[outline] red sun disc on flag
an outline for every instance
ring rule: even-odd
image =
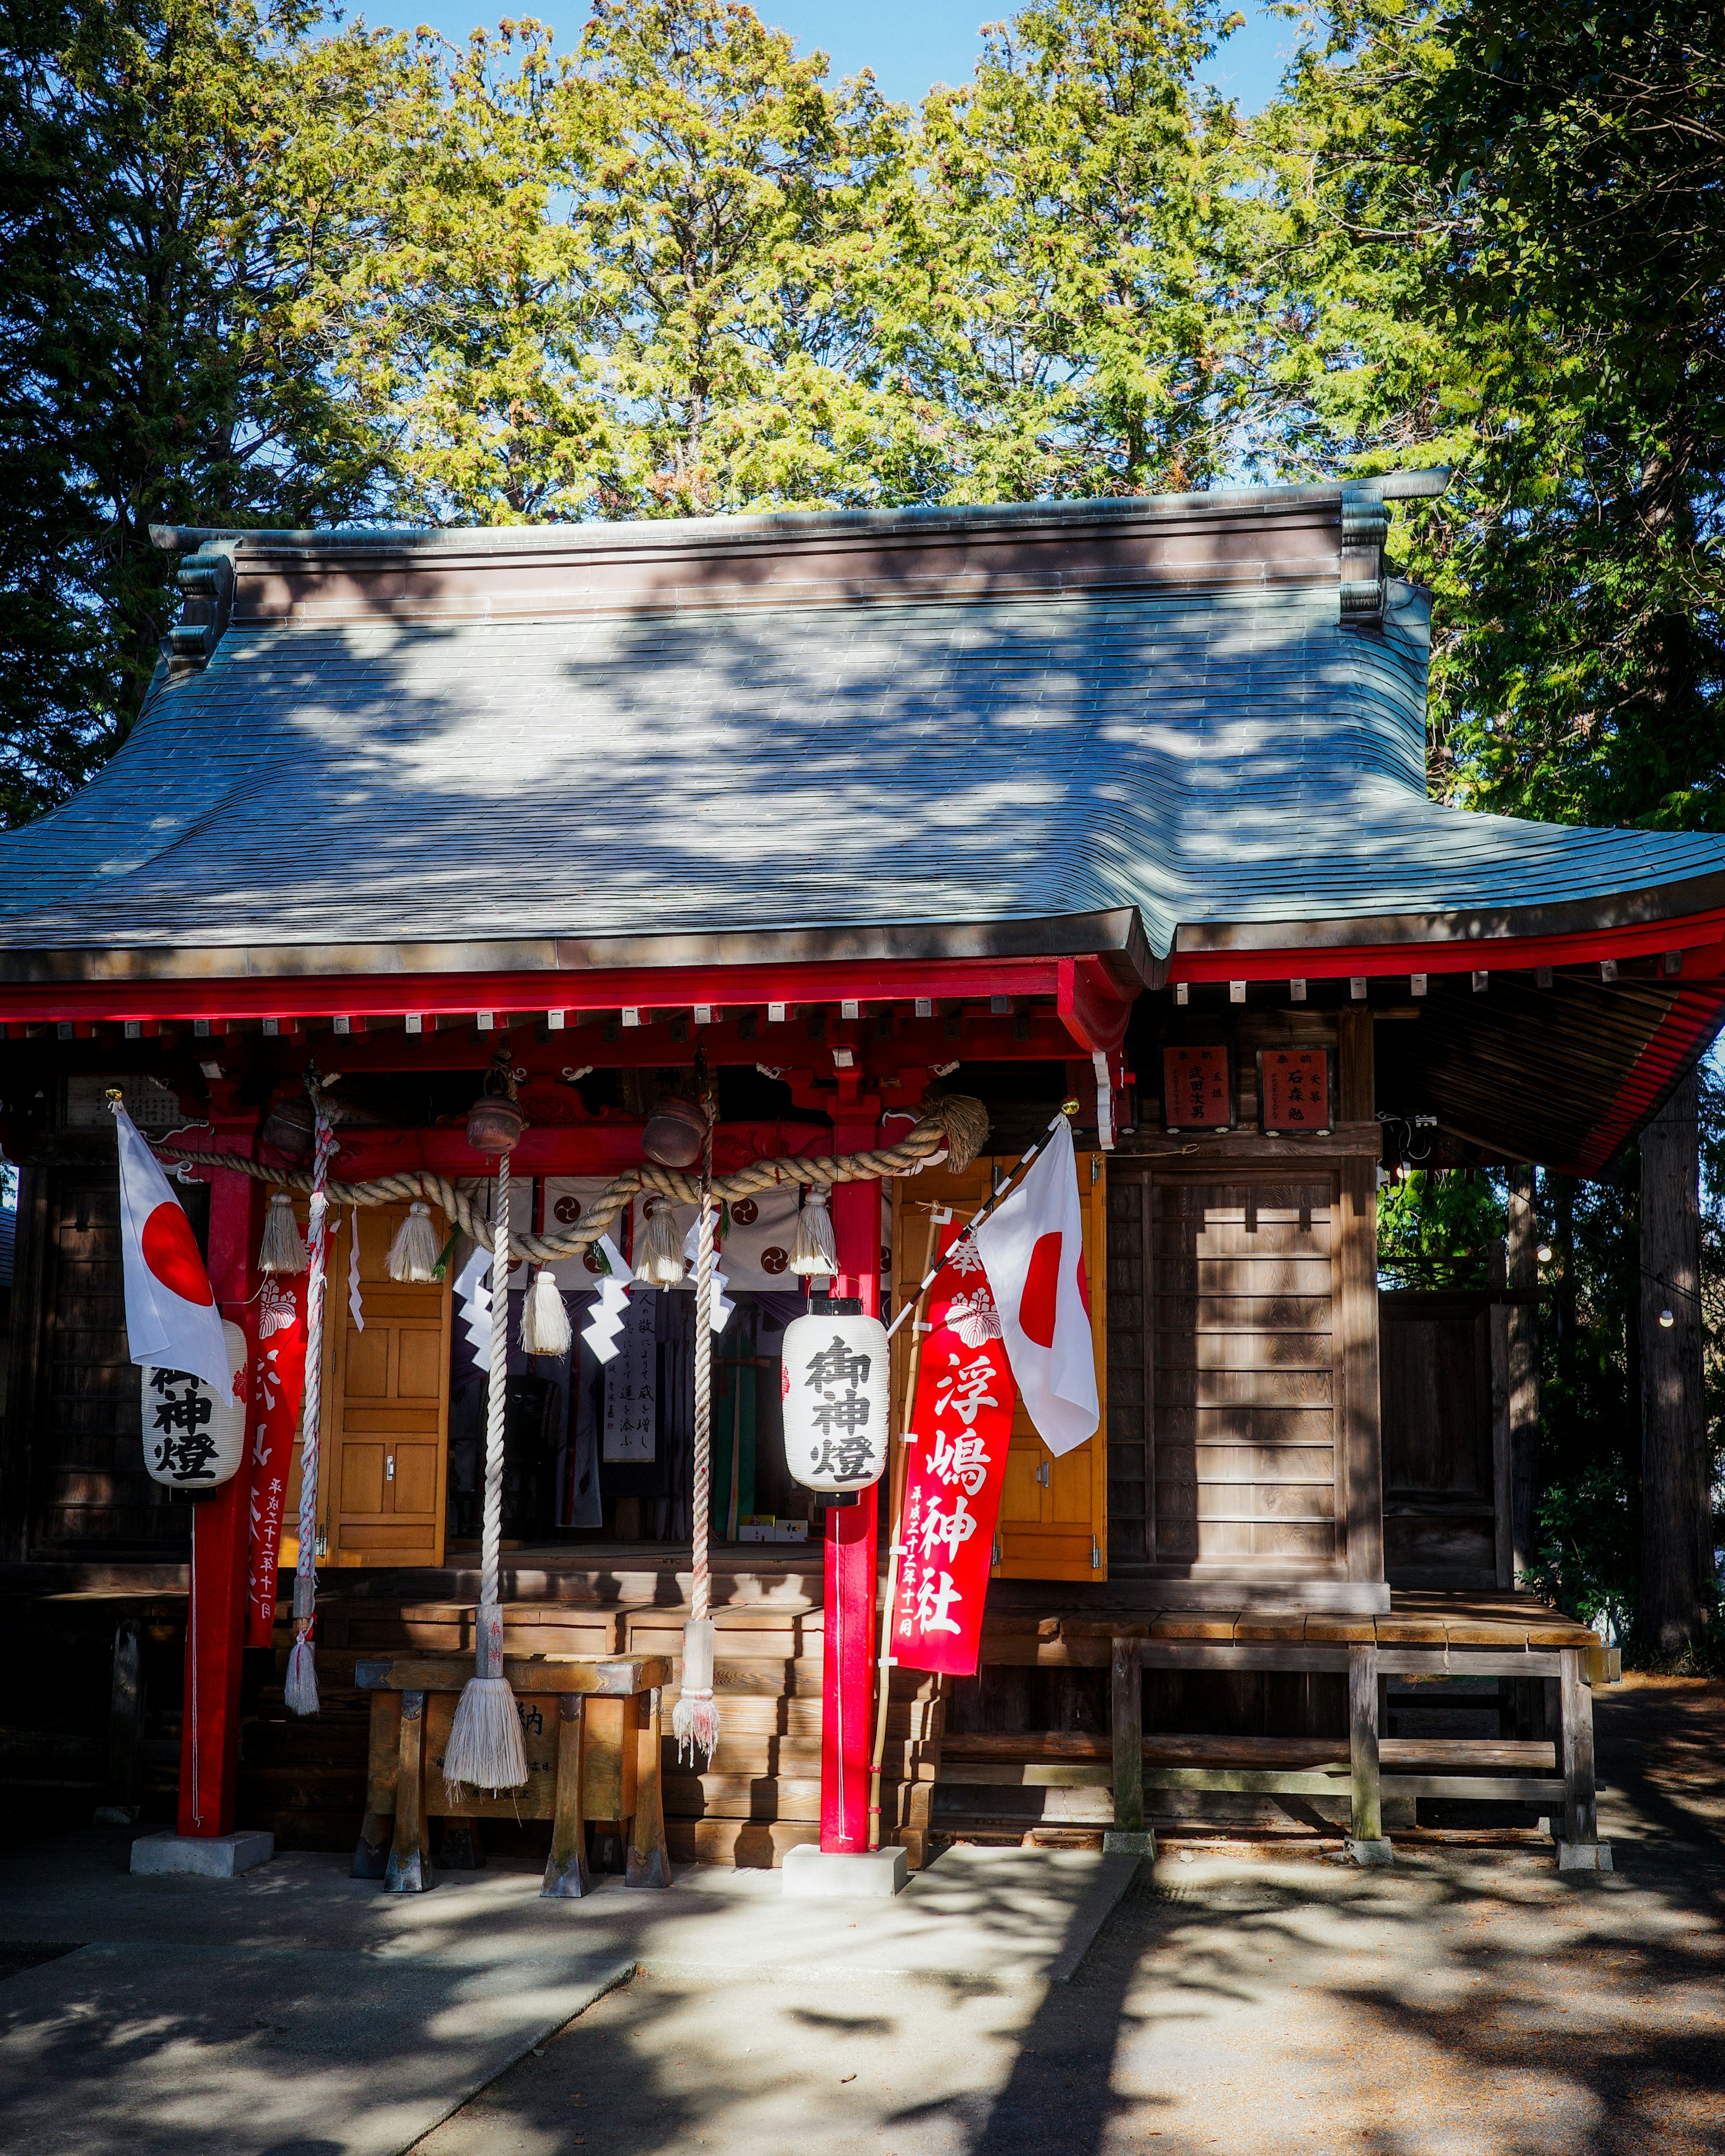
[[[190,1303],[208,1306],[214,1299],[188,1219],[180,1204],[169,1199],[155,1207],[144,1223],[141,1239],[143,1258],[151,1273],[171,1291]]]
[[[1055,1335],[1058,1301],[1060,1268],[1063,1235],[1056,1229],[1040,1235],[1032,1250],[1020,1301],[1019,1322],[1027,1338],[1045,1349],[1052,1346]]]

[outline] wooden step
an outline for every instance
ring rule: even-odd
[[[1168,1735],[1149,1735],[1142,1742],[1146,1765],[1287,1769],[1346,1768],[1349,1761],[1347,1739]],[[1111,1738],[1089,1732],[1044,1732],[1009,1734],[949,1733],[941,1740],[941,1780],[963,1781],[965,1765],[1091,1765],[1111,1763]],[[1383,1738],[1378,1744],[1383,1768],[1513,1768],[1555,1771],[1555,1745],[1550,1742],[1462,1738]]]
[[[819,1844],[819,1821],[761,1821],[719,1818],[666,1818],[666,1837],[673,1864],[700,1863],[732,1866],[740,1868],[781,1868],[786,1854],[793,1847]]]

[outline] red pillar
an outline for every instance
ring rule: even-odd
[[[177,1830],[183,1836],[213,1837],[233,1832],[234,1825],[252,1479],[250,1442],[233,1480],[195,1505]],[[212,1169],[208,1270],[221,1315],[240,1325],[248,1338],[247,1406],[250,1406],[249,1365],[256,1349],[255,1313],[249,1303],[254,1260],[260,1239],[266,1194],[263,1186],[234,1170]]]
[[[868,1847],[868,1796],[873,1737],[878,1512],[871,1490],[855,1504],[827,1509],[824,1549],[824,1640],[820,1847],[826,1851],[864,1852]],[[834,1186],[830,1204],[840,1273],[832,1287],[835,1296],[860,1298],[865,1315],[879,1314],[881,1186],[874,1181]],[[838,1124],[833,1147],[838,1153],[869,1150],[879,1142],[875,1122]]]

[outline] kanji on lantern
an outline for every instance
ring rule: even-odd
[[[877,1481],[887,1462],[889,1355],[886,1332],[878,1320],[855,1314],[811,1313],[793,1321],[784,1334],[781,1378],[787,1466],[803,1486],[827,1492],[861,1488]]]

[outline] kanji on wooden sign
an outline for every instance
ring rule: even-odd
[[[1219,1045],[1180,1045],[1164,1050],[1164,1122],[1168,1131],[1232,1128],[1234,1117],[1228,1048]]]
[[[1327,1135],[1332,1122],[1330,1099],[1330,1055],[1325,1048],[1302,1048],[1260,1051],[1260,1126],[1266,1135]]]

